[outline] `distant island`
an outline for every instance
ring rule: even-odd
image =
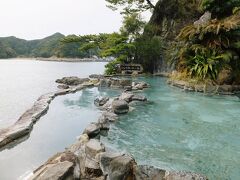
[[[19,57],[30,58],[34,58],[38,57],[43,58],[48,58],[52,57],[61,58],[77,58],[81,59],[84,58],[88,58],[94,56],[96,53],[92,51],[88,51],[84,52],[78,50],[81,44],[80,42],[68,43],[63,43],[62,40],[67,37],[75,37],[75,35],[72,35],[66,36],[60,33],[56,33],[52,35],[42,39],[34,40],[28,40],[20,39],[16,37],[12,36],[8,37],[0,37],[0,59],[15,58]]]

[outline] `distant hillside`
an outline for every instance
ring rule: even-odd
[[[10,37],[0,37],[0,57],[1,59],[5,58],[24,57],[44,57],[46,58],[54,56],[61,57],[69,58],[73,58],[77,57],[80,58],[84,57],[88,57],[88,53],[80,52],[78,48],[82,45],[79,43],[72,43],[66,44],[61,42],[61,41],[65,36],[60,33],[56,33],[52,35],[43,39],[35,40],[31,40],[29,41],[17,38],[12,36]]]

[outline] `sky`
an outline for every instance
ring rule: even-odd
[[[115,12],[110,9],[106,7],[106,3],[105,0],[0,0],[0,37],[12,36],[16,36],[16,37],[30,40],[31,39],[37,39],[42,38],[48,36],[57,32],[67,35],[72,34],[81,35],[85,34],[108,33],[118,31],[121,25],[122,18],[119,12]]]

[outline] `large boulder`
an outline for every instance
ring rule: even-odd
[[[132,101],[132,96],[133,98],[134,94],[129,92],[124,92],[119,96],[119,100],[123,100],[129,103],[130,102]]]
[[[133,166],[136,164],[133,158],[127,155],[123,154],[106,152],[101,154],[100,155],[100,166],[102,171],[104,175],[106,175],[108,180],[125,180],[132,179],[134,178],[133,173]]]
[[[99,97],[94,100],[94,104],[97,106],[102,106],[108,102],[109,101],[109,97]]]
[[[66,152],[60,153],[49,159],[45,164],[41,166],[36,170],[34,172],[32,177],[29,178],[32,180],[44,180],[49,179],[53,180],[66,179],[73,179],[74,177],[74,167],[77,161],[77,157],[72,153],[68,151]]]
[[[131,87],[132,81],[128,79],[122,79],[116,78],[112,78],[111,81],[111,87],[116,88],[120,88]]]
[[[134,165],[134,170],[135,180],[164,180],[165,175],[166,171],[164,170],[158,169],[154,167],[150,166],[142,165],[136,165],[135,167]]]
[[[134,82],[132,84],[132,90],[142,90],[149,87],[151,86],[145,82],[136,82],[138,83]]]
[[[83,133],[88,135],[90,139],[91,138],[94,138],[100,135],[100,129],[97,123],[92,123],[88,125],[85,129]]]
[[[114,122],[118,120],[118,115],[114,113],[110,112],[106,112],[108,111],[104,112],[103,111],[102,116],[103,116],[110,122]]]
[[[99,140],[95,139],[91,139],[86,143],[86,147],[85,151],[88,158],[95,159],[97,154],[105,151],[105,147],[104,146]]]
[[[99,154],[105,152],[105,148],[103,144],[99,141],[95,139],[91,139],[90,141],[86,143],[85,151],[86,155],[85,162],[85,173],[87,176],[88,177],[100,177],[102,176],[102,172],[100,168],[99,159]]]
[[[112,109],[114,113],[119,114],[123,114],[128,113],[129,109],[129,106],[127,102],[123,100],[114,100],[112,103]]]
[[[84,84],[82,83],[89,81],[89,78],[81,78],[73,76],[71,77],[65,77],[61,79],[57,79],[56,82],[62,84],[64,84],[70,86],[76,86],[80,84]]]
[[[60,89],[67,89],[71,88],[67,85],[65,84],[61,84],[57,86],[59,90]]]
[[[123,100],[127,102],[128,103],[129,103],[133,101],[147,101],[147,98],[146,97],[141,95],[135,94],[128,92],[124,92],[119,96],[119,100]]]
[[[99,117],[98,122],[98,126],[99,126],[101,130],[109,130],[110,124],[110,122],[114,122],[118,120],[118,116],[114,113],[110,112],[105,111],[107,112],[103,112],[101,116]]]
[[[101,79],[99,85],[99,87],[110,87],[111,85],[111,81],[108,79]]]

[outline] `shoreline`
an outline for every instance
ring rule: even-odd
[[[232,96],[240,94],[240,85],[221,85],[203,84],[196,84],[190,83],[186,81],[182,80],[177,80],[169,78],[167,82],[170,85],[178,88],[188,92],[194,92],[207,94],[222,95],[227,95]]]
[[[18,60],[35,61],[41,61],[58,62],[74,62],[72,63],[77,62],[109,62],[111,61],[107,60],[99,58],[100,59],[92,58],[62,58],[52,57],[48,58],[36,57],[17,57],[15,58],[10,58],[4,59],[0,59],[0,61],[3,60]]]

